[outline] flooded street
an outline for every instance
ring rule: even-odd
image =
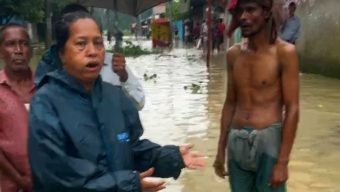
[[[127,63],[140,78],[146,94],[146,106],[140,113],[145,130],[144,136],[162,144],[178,144],[190,142],[195,144],[197,150],[204,152],[208,157],[208,168],[203,171],[185,171],[178,181],[169,180],[169,186],[163,192],[211,192],[228,191],[228,182],[216,177],[211,166],[215,155],[220,123],[220,114],[226,93],[224,55],[214,55],[209,71],[204,62],[200,58],[200,51],[192,49],[176,49],[168,53],[143,56],[136,58],[128,58]],[[340,80],[331,79],[315,75],[301,74],[301,118],[297,136],[290,164],[290,179],[288,185],[289,191],[296,192],[331,192],[340,191],[340,167],[338,163],[340,159],[340,153],[338,153],[340,146]],[[144,78],[154,74],[158,75],[155,79]]]
[[[225,54],[213,55],[211,65],[207,68],[205,62],[200,57],[201,51],[194,49],[175,49],[161,54],[146,55],[135,58],[127,58],[127,63],[139,78],[145,91],[146,97],[145,107],[140,113],[145,130],[144,136],[162,144],[171,144],[194,143],[196,149],[207,155],[208,167],[203,171],[191,171],[185,170],[178,181],[167,180],[169,184],[163,192],[217,192],[228,191],[228,182],[216,177],[211,166],[215,156],[220,125],[220,114],[226,93]],[[340,153],[338,153],[340,146],[340,80],[332,79],[316,75],[301,74],[301,100],[301,117],[297,136],[290,163],[290,178],[288,184],[288,191],[293,192],[340,192]],[[141,42],[143,47],[151,47],[150,41]],[[31,63],[35,64],[39,59],[37,55]]]

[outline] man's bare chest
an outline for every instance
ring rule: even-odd
[[[247,56],[241,57],[237,59],[233,66],[233,77],[234,83],[238,86],[243,86],[255,88],[263,88],[270,87],[277,84],[280,78],[280,67],[279,63],[275,57],[268,55],[263,55],[259,56]]]

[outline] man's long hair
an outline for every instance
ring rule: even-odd
[[[232,17],[231,23],[228,30],[228,36],[231,37],[233,33],[240,25],[240,24],[236,15],[237,15],[238,7],[241,2],[254,2],[260,5],[265,10],[269,12],[270,14],[269,18],[267,22],[267,25],[269,29],[270,33],[270,37],[269,41],[272,45],[276,41],[278,34],[276,26],[276,23],[272,15],[273,0],[230,0],[228,7],[228,11],[231,13]]]

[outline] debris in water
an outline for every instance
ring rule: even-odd
[[[156,83],[156,80],[158,76],[156,75],[158,74],[154,74],[149,76],[149,75],[145,73],[143,76],[145,81],[154,80],[154,83]]]
[[[201,83],[203,82],[199,82],[199,84],[192,83],[190,86],[184,86],[184,88],[185,90],[190,89],[192,94],[202,94],[202,87]]]

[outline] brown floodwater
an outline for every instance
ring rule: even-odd
[[[193,171],[185,170],[178,181],[168,180],[168,185],[164,192],[210,192],[229,191],[227,180],[223,180],[216,177],[211,166],[215,156],[220,124],[220,114],[226,93],[225,55],[221,54],[213,56],[211,65],[208,69],[200,56],[201,52],[193,49],[176,49],[170,52],[156,55],[151,55],[128,59],[128,64],[140,78],[146,94],[146,106],[140,113],[145,130],[144,136],[162,144],[172,144],[191,143],[195,144],[195,149],[207,154],[208,167],[203,171]],[[295,145],[291,157],[290,166],[290,178],[288,184],[288,190],[292,192],[317,192],[321,191],[326,192],[340,191],[340,153],[338,153],[340,146],[340,80],[332,79],[316,75],[301,74],[301,116]],[[145,80],[143,76],[151,77],[155,73],[157,78]]]
[[[187,170],[183,171],[180,179],[176,181],[169,179],[167,188],[162,192],[212,192],[229,191],[227,180],[223,180],[216,177],[211,166],[215,156],[220,124],[220,115],[226,92],[225,54],[215,54],[212,58],[211,66],[207,68],[205,62],[201,59],[199,50],[191,49],[177,49],[161,54],[147,55],[136,58],[128,58],[127,63],[139,78],[144,88],[146,96],[146,106],[140,113],[145,130],[144,136],[161,144],[174,144],[191,143],[195,144],[195,149],[204,153],[207,157],[208,167],[203,171],[193,171]],[[339,151],[340,147],[340,80],[328,78],[322,76],[306,74],[301,74],[300,78],[301,84],[301,117],[296,140],[290,162],[290,177],[287,189],[291,192],[335,192],[340,191],[340,155]],[[36,55],[32,61],[33,69],[40,56]],[[150,42],[142,42],[142,47],[150,47]],[[155,74],[156,78],[148,78]]]

